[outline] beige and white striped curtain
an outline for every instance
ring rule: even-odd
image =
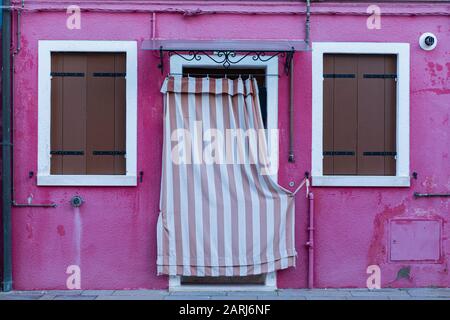
[[[158,274],[192,276],[240,276],[255,275],[295,266],[296,254],[294,243],[294,194],[278,185],[269,175],[262,173],[263,169],[259,163],[250,164],[239,161],[222,163],[216,159],[212,164],[202,160],[202,150],[207,150],[211,143],[196,139],[203,135],[208,135],[208,129],[216,129],[222,133],[229,129],[263,129],[256,80],[178,77],[166,78],[161,90],[164,95],[164,137],[160,213],[157,226],[157,244],[158,248],[157,265]],[[192,145],[192,155],[188,154],[183,161],[174,161],[179,152],[178,146],[183,139],[186,147]],[[193,134],[194,138],[187,138],[186,132]]]

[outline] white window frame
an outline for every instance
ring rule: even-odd
[[[312,46],[312,186],[344,186],[367,187],[410,187],[410,171],[409,167],[410,155],[410,111],[409,100],[410,90],[409,86],[410,80],[410,45],[405,43],[347,42],[314,42]],[[397,76],[396,113],[397,117],[396,126],[397,155],[396,160],[396,176],[351,176],[323,175],[323,60],[323,56],[328,53],[359,54],[395,54],[397,58]]]
[[[79,41],[41,40],[38,44],[38,164],[37,185],[42,186],[137,186],[137,45],[136,41],[97,41],[83,40]],[[121,52],[126,53],[126,175],[55,175],[50,173],[51,119],[51,52]]]
[[[251,56],[243,57],[240,55],[236,55],[236,60],[243,59],[235,66],[241,68],[266,68],[267,108],[267,130],[278,129],[278,75],[278,57],[274,57],[268,61],[254,61]],[[260,285],[250,284],[228,285],[211,285],[207,284],[191,285],[181,285],[181,276],[169,276],[169,291],[249,291],[253,290],[264,291],[273,291],[277,289],[276,276],[276,272],[271,272],[266,275],[264,284]],[[183,67],[218,67],[218,64],[202,55],[200,60],[187,61],[183,58],[174,54],[170,59],[170,73],[179,75],[183,73]],[[279,141],[274,141],[276,145],[271,145],[269,138],[268,140],[269,148],[278,154]],[[278,155],[271,164],[278,168]],[[277,174],[270,176],[277,181]],[[189,58],[188,54],[183,56]]]

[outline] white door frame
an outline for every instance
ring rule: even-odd
[[[278,57],[274,57],[268,61],[254,61],[251,56],[246,56],[235,67],[254,68],[265,68],[266,72],[267,104],[267,129],[278,129],[278,75]],[[276,276],[276,272],[269,272],[266,276],[264,285],[249,284],[245,285],[212,285],[208,284],[190,285],[181,285],[181,276],[169,276],[169,291],[249,291],[253,290],[264,291],[272,291],[277,289]],[[195,67],[216,67],[219,65],[202,54],[200,60],[187,61],[178,55],[173,55],[170,59],[170,73],[175,74],[182,74],[184,66]],[[275,145],[271,145],[271,139],[268,139],[270,149],[280,150],[278,148],[279,141],[277,140]],[[275,161],[274,165],[278,168],[278,157],[275,157]],[[239,60],[242,56],[237,55],[235,59]],[[277,174],[272,177],[277,181]],[[186,55],[187,59],[190,56]]]

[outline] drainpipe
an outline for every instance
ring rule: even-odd
[[[306,13],[305,32],[305,41],[308,47],[309,50],[310,48],[310,0],[307,0],[306,7]]]
[[[308,209],[309,217],[309,221],[308,230],[309,236],[308,241],[306,245],[308,249],[308,288],[313,290],[314,286],[314,196],[312,192],[308,193],[309,205],[309,211]]]
[[[294,147],[294,60],[293,62],[294,51],[291,52],[289,70],[287,70],[289,73],[290,95],[289,98],[289,139],[288,162],[295,162]],[[306,0],[306,9],[305,32],[305,41],[308,49],[310,49],[310,0]]]
[[[289,79],[290,84],[289,93],[289,152],[288,161],[291,162],[295,162],[294,147],[294,52],[293,50],[290,54]]]
[[[11,121],[11,63],[10,59],[11,37],[11,21],[10,0],[3,0],[4,9],[3,14],[2,43],[2,59],[3,63],[2,68],[2,135],[3,139],[2,144],[2,189],[3,249],[3,282],[2,287],[5,292],[12,290],[12,263],[11,259],[12,255],[11,244],[11,209],[12,205],[11,194]]]
[[[311,191],[309,194],[308,192],[309,206],[309,220],[308,231],[309,237],[306,245],[308,249],[308,288],[313,290],[314,286],[314,195]],[[306,11],[305,34],[305,41],[309,49],[311,48],[310,41],[310,0],[306,0]]]
[[[450,197],[450,193],[422,193],[414,192],[414,196],[416,199],[419,198],[423,198],[440,197]]]

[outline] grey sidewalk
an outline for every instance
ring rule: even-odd
[[[450,288],[417,288],[413,289],[382,289],[378,290],[358,289],[287,289],[268,292],[261,291],[235,292],[213,291],[205,292],[201,291],[189,292],[170,292],[163,290],[72,290],[28,291],[14,291],[7,293],[0,292],[0,300],[450,300]]]

